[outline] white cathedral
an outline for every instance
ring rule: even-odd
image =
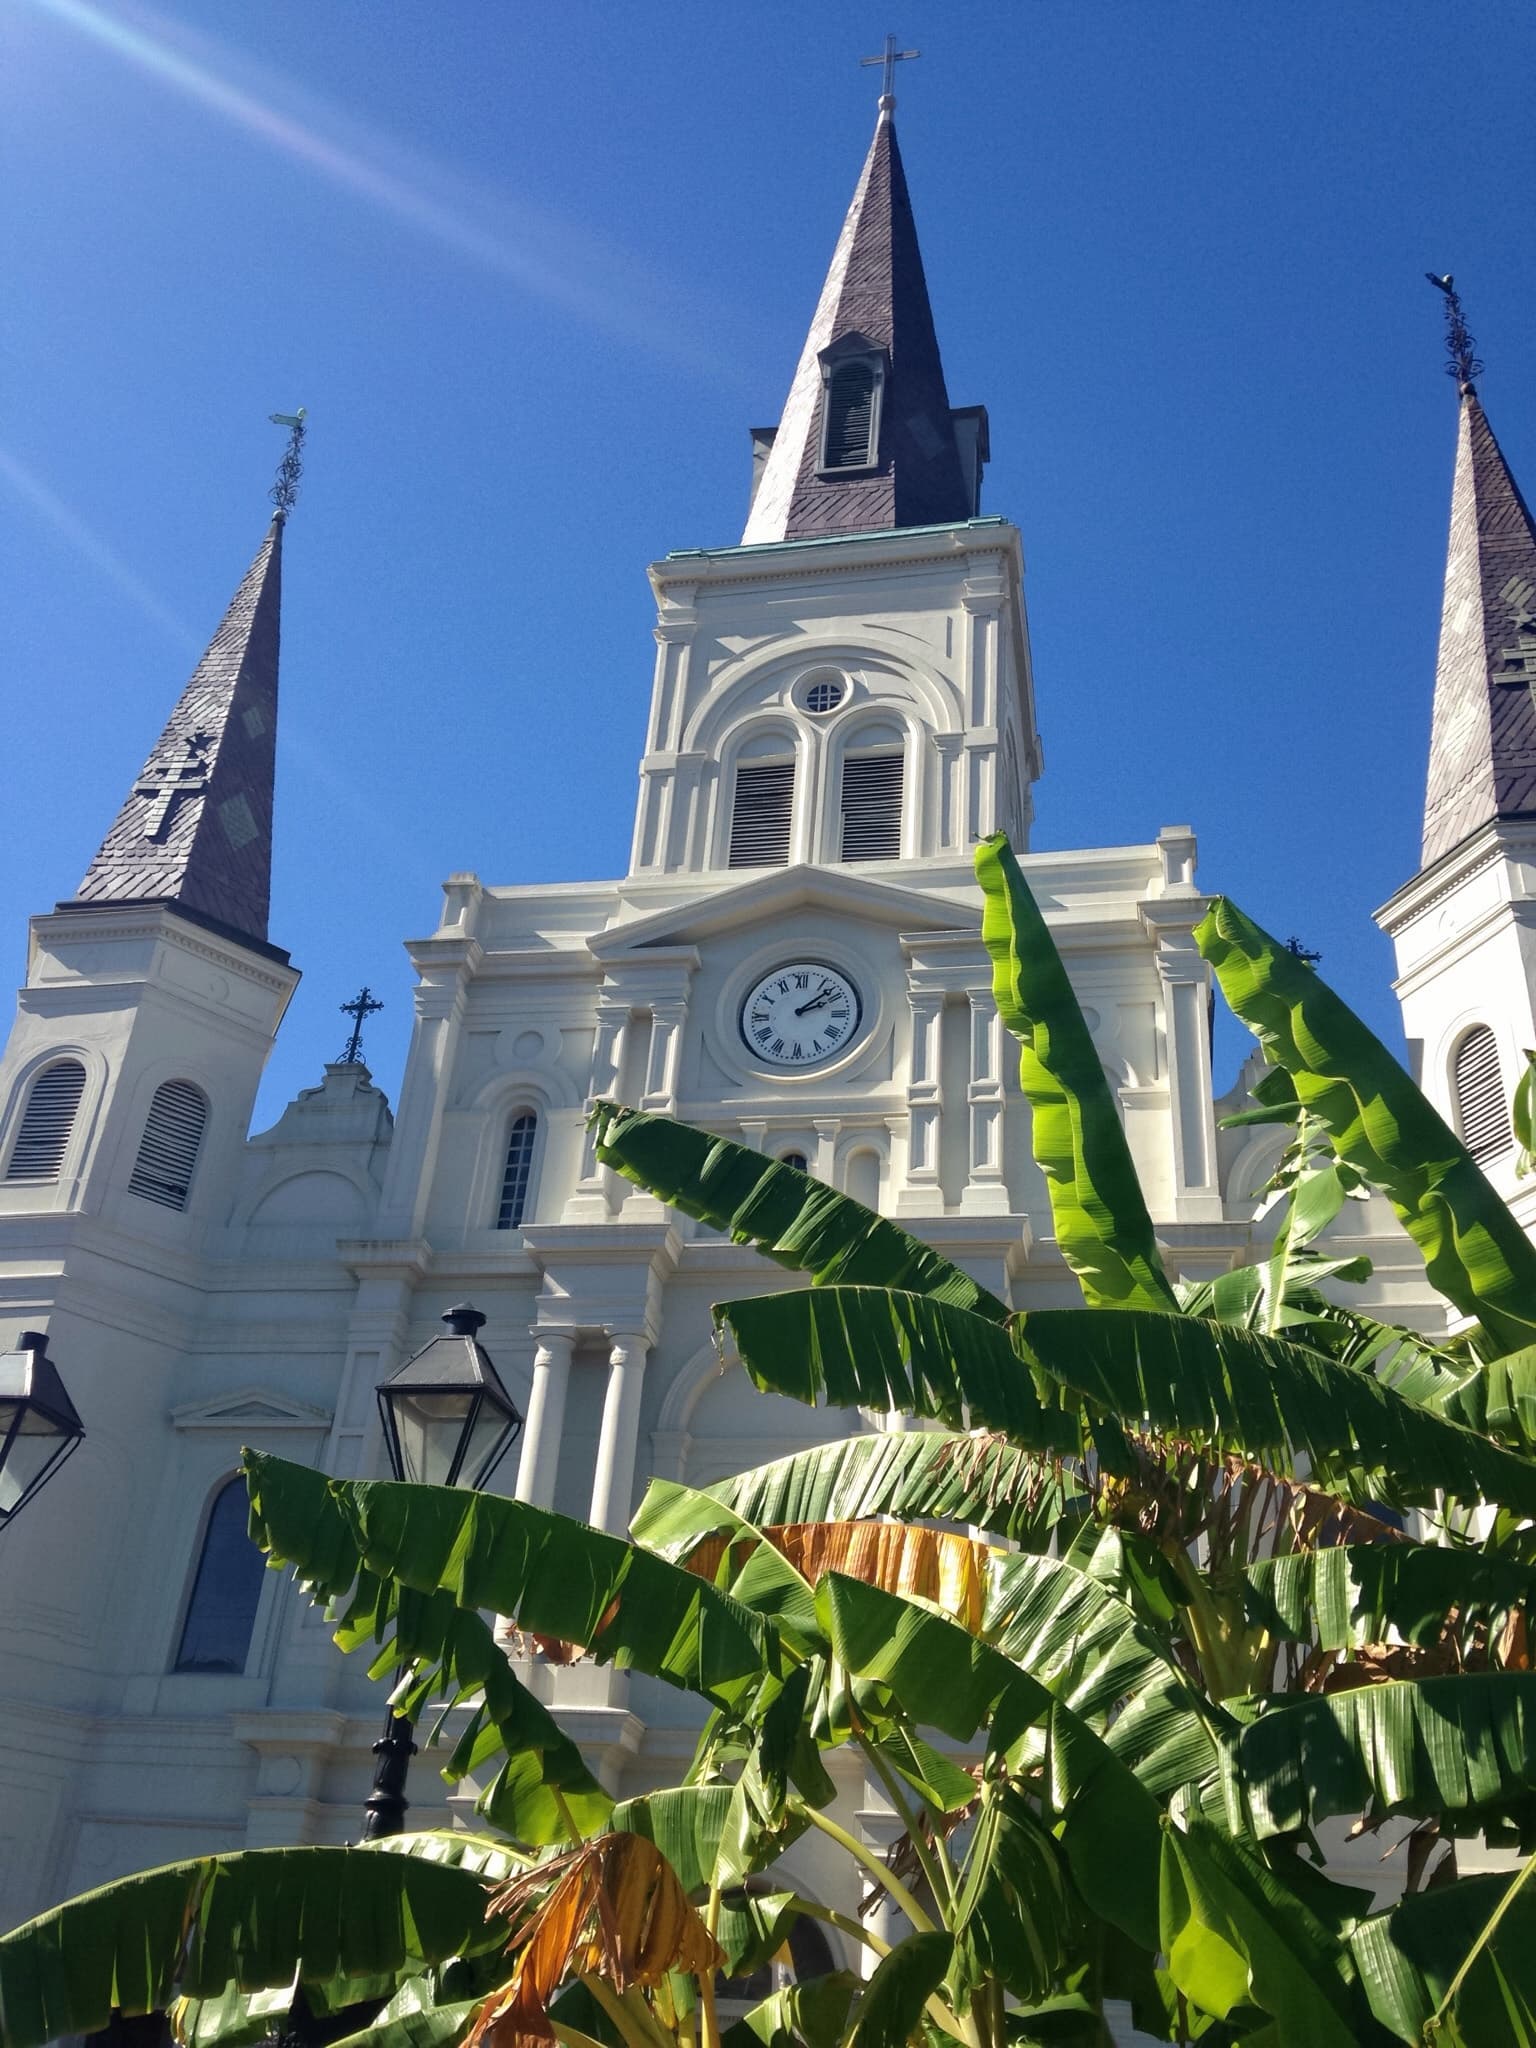
[[[237,1453],[245,1442],[344,1476],[386,1471],[375,1392],[465,1298],[527,1427],[492,1484],[619,1532],[652,1474],[702,1484],[858,1425],[754,1390],[714,1354],[709,1305],[782,1276],[595,1165],[584,1112],[601,1095],[687,1119],[794,1162],[908,1224],[1019,1306],[1073,1302],[980,936],[972,847],[1005,827],[1062,950],[1112,1084],[1170,1270],[1204,1277],[1250,1257],[1257,1199],[1281,1135],[1217,1129],[1193,831],[1173,823],[1149,843],[1027,854],[1040,759],[1019,530],[981,507],[986,410],[950,404],[887,97],[777,427],[754,432],[754,495],[739,543],[683,549],[654,564],[656,671],[628,874],[531,888],[451,876],[437,930],[407,947],[418,976],[413,1041],[394,1113],[362,1063],[335,1063],[264,1132],[249,1131],[258,1080],[299,974],[268,930],[283,513],[279,514],[76,893],[33,921],[27,980],[0,1068],[0,1351],[42,1331],[86,1427],[83,1445],[0,1535],[0,1927],[122,1872],[221,1847],[356,1839],[383,1698],[247,1537]],[[1506,1104],[1536,1030],[1536,531],[1469,381],[1463,382],[1421,868],[1377,915],[1397,946],[1404,1025],[1426,1089],[1531,1225],[1536,1183],[1518,1181]],[[639,1676],[533,1664],[527,1674],[615,1792],[671,1780],[693,1743],[687,1699]],[[1337,1226],[1375,1265],[1365,1299],[1389,1317],[1432,1327],[1441,1313],[1389,1208],[1373,1198]],[[473,1817],[421,1755],[409,1781],[412,1825]],[[880,1802],[846,1788],[870,1840],[886,1839]]]

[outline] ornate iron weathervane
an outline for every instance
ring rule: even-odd
[[[364,1022],[367,1017],[382,1010],[384,1006],[381,1000],[373,998],[368,986],[364,985],[353,1001],[339,1005],[340,1010],[354,1018],[354,1026],[341,1057],[341,1064],[352,1065],[362,1064],[362,1035]]]
[[[1426,279],[1443,295],[1446,319],[1447,374],[1456,379],[1462,395],[1475,395],[1475,379],[1482,374],[1485,366],[1475,353],[1476,343],[1465,322],[1460,298],[1454,287],[1454,277],[1448,273],[1442,276],[1426,272]]]
[[[302,453],[305,434],[306,409],[301,407],[295,414],[274,413],[268,416],[271,422],[290,429],[289,439],[279,466],[274,484],[269,494],[279,517],[286,520],[296,502],[302,469]]]

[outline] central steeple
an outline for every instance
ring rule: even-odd
[[[760,466],[743,544],[772,542],[965,521],[977,513],[981,467],[988,451],[984,408],[951,409],[896,132],[892,98],[883,96],[875,134],[837,244],[778,428],[755,432]]]

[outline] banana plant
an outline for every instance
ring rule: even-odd
[[[561,2043],[563,2048],[997,2048],[1036,2041],[1107,2043],[1106,2002],[1129,1998],[1138,2026],[1166,2041],[1447,2044],[1521,2037],[1536,2007],[1531,1884],[1457,1873],[1457,1840],[1472,1835],[1536,1845],[1535,1682],[1526,1634],[1536,1572],[1536,1257],[1450,1134],[1320,981],[1224,903],[1200,927],[1219,979],[1275,1064],[1257,1114],[1294,1125],[1277,1235],[1252,1264],[1195,1288],[1170,1281],[1086,1026],[1018,863],[1000,839],[977,855],[998,1004],[1013,1031],[1058,1242],[1085,1295],[1081,1310],[1017,1313],[936,1251],[809,1176],[722,1138],[606,1103],[593,1117],[602,1162],[802,1277],[801,1286],[717,1305],[719,1339],[759,1386],[809,1401],[919,1415],[937,1427],[831,1443],[704,1489],[653,1485],[626,1540],[499,1498],[338,1480],[250,1455],[253,1528],[410,1710],[457,1706],[444,1774],[476,1785],[485,1836],[407,1837],[369,1849],[254,1852],[122,1881],[0,1939],[0,2048],[20,2048],[169,2001],[185,2041],[255,2041],[297,1991],[315,2014],[364,2008],[369,2048]],[[648,1674],[697,1698],[707,1718],[683,1783],[616,1804],[497,1649],[488,1614],[554,1648]],[[1471,1337],[1425,1338],[1336,1301],[1361,1266],[1328,1256],[1323,1232],[1345,1198],[1367,1184],[1390,1195]],[[828,1922],[870,1969],[794,1985],[724,2029],[719,1972],[758,1967],[806,1917]],[[1315,1828],[1407,1826],[1401,1897],[1383,1908],[1322,1869]],[[881,1923],[805,1895],[783,1860],[807,1836],[845,1857],[886,1910]],[[850,1765],[883,1788],[901,1837],[882,1857],[843,1824],[835,1791]]]

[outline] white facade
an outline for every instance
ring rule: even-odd
[[[786,1283],[780,1270],[675,1215],[593,1163],[585,1107],[611,1095],[784,1155],[917,1229],[1017,1306],[1073,1303],[980,935],[972,848],[999,826],[1025,849],[1040,763],[1018,532],[1002,519],[673,554],[652,568],[658,654],[629,875],[525,889],[451,877],[438,930],[408,946],[418,977],[415,1029],[395,1117],[362,1066],[331,1065],[268,1132],[246,1136],[260,1071],[297,976],[278,956],[152,904],[75,907],[37,919],[27,983],[0,1070],[0,1346],[43,1328],[89,1431],[82,1449],[1,1538],[0,1617],[7,1740],[0,1801],[0,1925],[127,1870],[218,1847],[356,1838],[383,1698],[288,1584],[268,1574],[231,1669],[178,1668],[211,1511],[246,1442],[345,1476],[384,1471],[374,1389],[466,1296],[489,1317],[481,1337],[528,1422],[498,1487],[620,1531],[653,1473],[696,1484],[861,1426],[855,1413],[810,1411],[720,1370],[709,1336],[712,1301]],[[1025,867],[1088,1015],[1171,1270],[1204,1277],[1252,1255],[1254,1200],[1284,1134],[1216,1129],[1193,833],[1173,824],[1147,844],[1025,855]],[[1493,840],[1428,894],[1394,898],[1405,1014],[1434,1098],[1464,1019],[1495,1018],[1511,1082],[1535,1029],[1529,992],[1531,836]],[[660,1684],[582,1667],[528,1670],[618,1793],[671,1779],[693,1742],[690,1703]],[[792,962],[834,974],[856,1013],[826,1056],[796,1065],[753,1044],[747,997]],[[157,1088],[188,1083],[207,1105],[182,1207],[132,1189]],[[1378,1264],[1366,1300],[1395,1318],[1436,1319],[1418,1260],[1381,1202],[1350,1206],[1343,1225]],[[54,1172],[8,1179],[38,1077],[62,1059],[83,1065],[81,1096]],[[866,824],[880,857],[845,858],[851,763],[878,761]],[[760,791],[770,860],[731,864],[743,789]],[[417,1822],[457,1809],[423,1756],[409,1786]],[[847,1909],[814,1843],[794,1851],[804,1884]],[[847,1796],[872,1841],[889,1819],[854,1781]]]

